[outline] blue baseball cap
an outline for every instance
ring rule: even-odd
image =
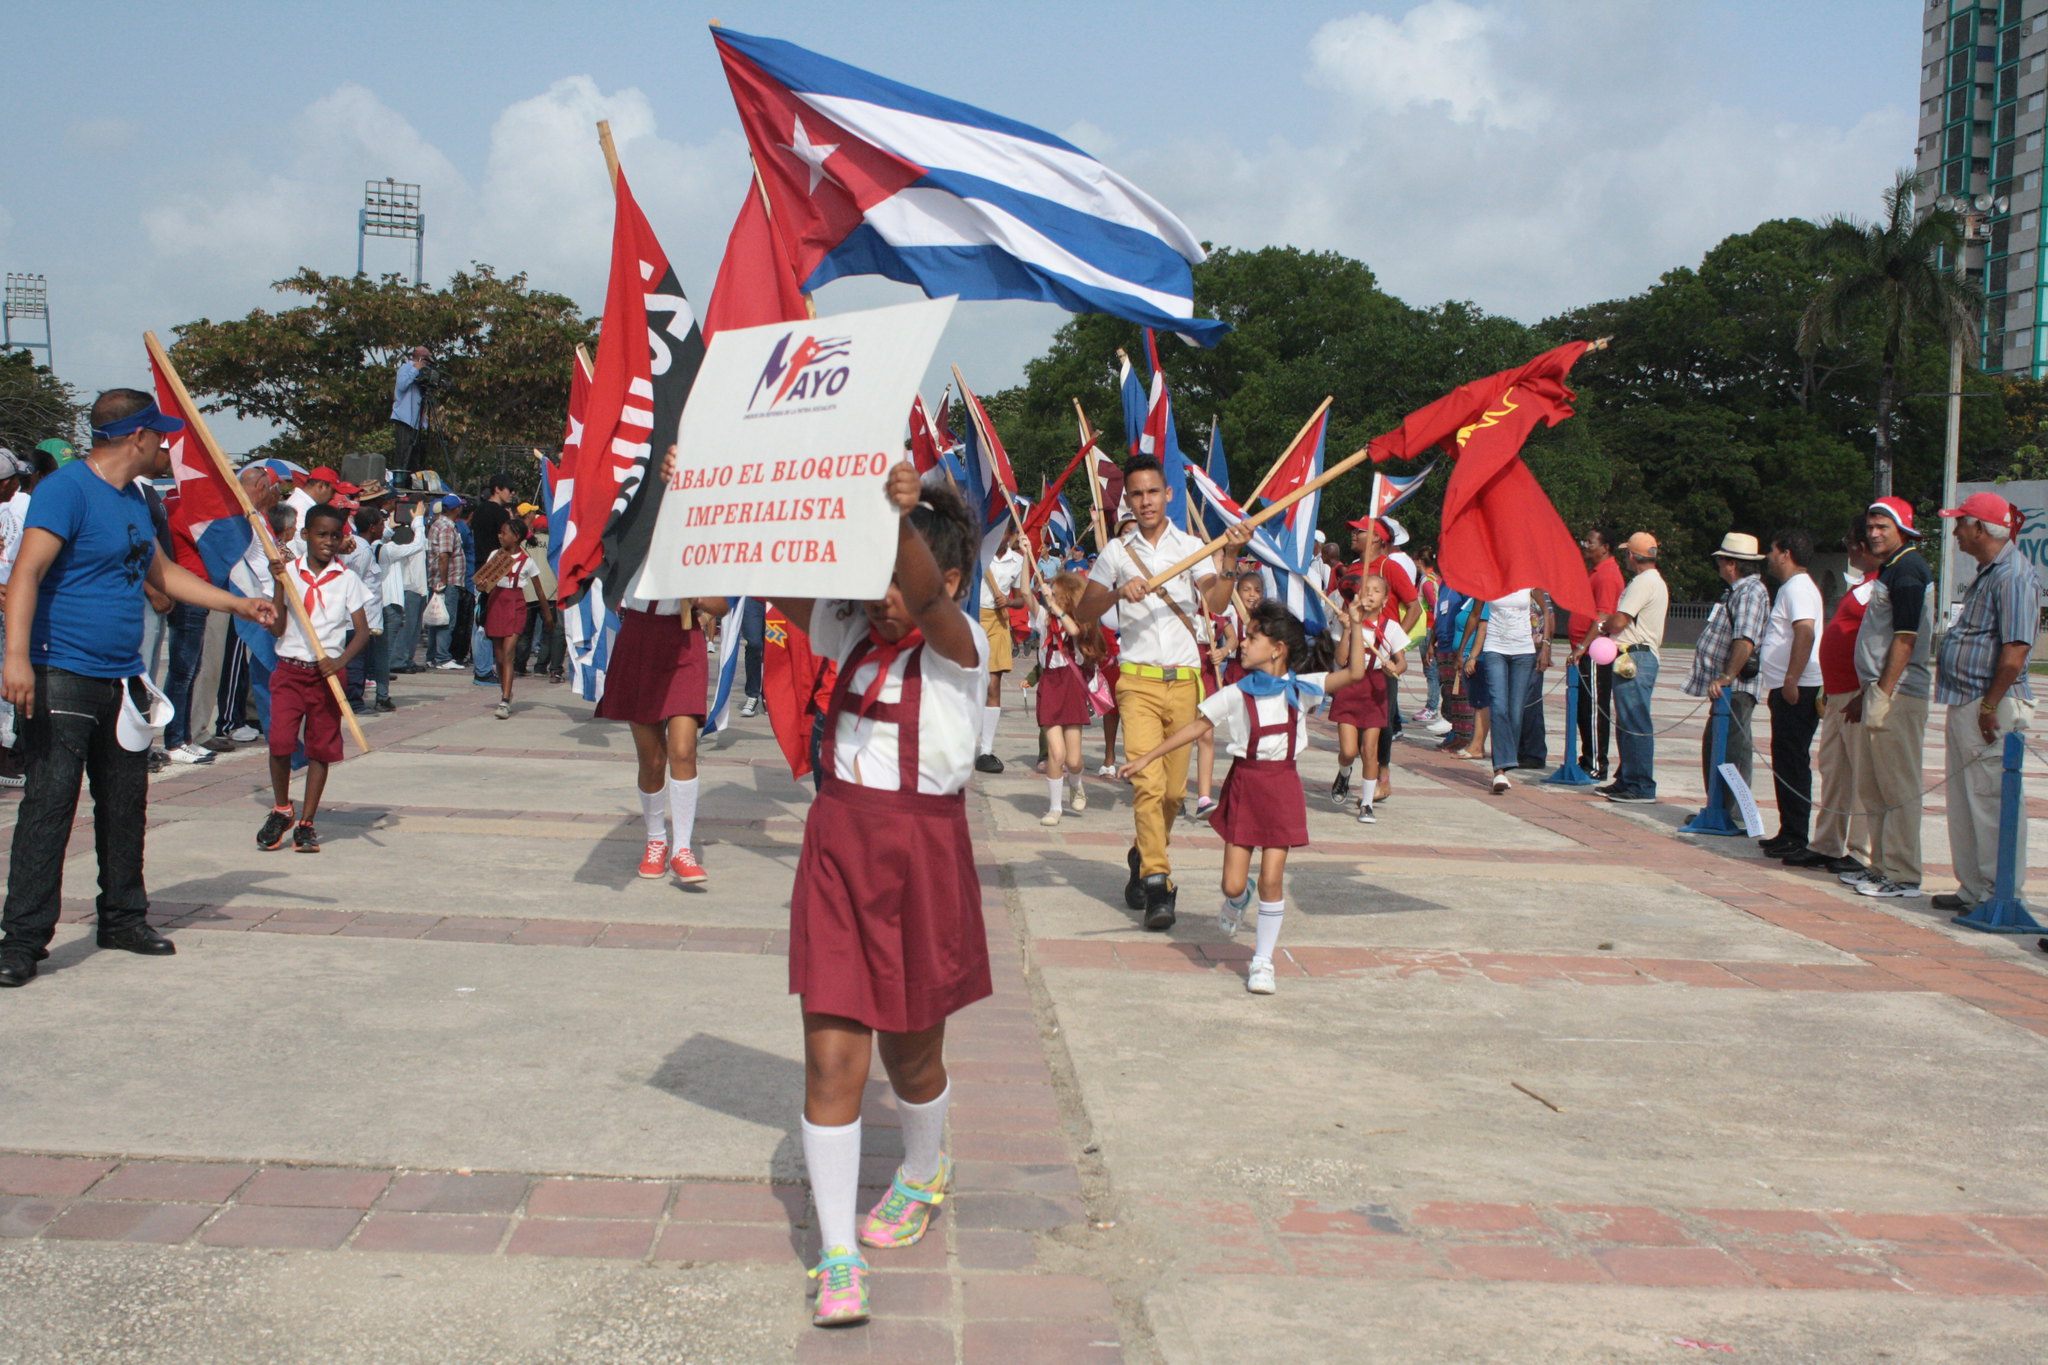
[[[451,510],[463,505],[463,500],[459,495],[449,494],[439,499],[439,506],[445,510]]]
[[[155,402],[151,402],[147,407],[129,416],[103,426],[91,428],[91,434],[96,442],[109,442],[143,429],[154,430],[167,435],[182,432],[186,425],[183,420],[164,413]]]

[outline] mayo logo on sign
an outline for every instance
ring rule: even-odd
[[[785,334],[776,344],[760,374],[747,408],[751,413],[758,407],[771,410],[837,396],[850,379],[850,366],[846,363],[851,349],[851,338],[821,339],[805,334],[799,343],[796,332]]]

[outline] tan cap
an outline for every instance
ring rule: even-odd
[[[1636,532],[1625,541],[1624,549],[1633,556],[1646,560],[1655,561],[1658,551],[1658,541],[1650,532]]]

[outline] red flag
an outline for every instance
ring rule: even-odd
[[[928,413],[920,395],[914,397],[909,420],[911,461],[921,477],[940,465],[941,445]]]
[[[616,607],[639,570],[650,540],[662,490],[650,475],[653,440],[667,444],[678,429],[681,413],[704,354],[704,338],[666,256],[637,205],[621,169],[615,180],[615,221],[610,274],[599,347],[559,562],[559,593],[564,602],[576,600],[593,579],[602,582],[607,605]]]
[[[1091,442],[1081,447],[1056,479],[1048,487],[1042,479],[1042,497],[1024,519],[1023,527],[1035,554],[1039,552],[1041,545],[1041,532],[1059,506],[1059,496],[1067,481],[1094,447]]]
[[[806,320],[811,314],[782,237],[774,231],[758,184],[751,183],[730,235],[704,318],[703,329],[707,338],[724,329]]]
[[[1445,582],[1470,596],[1490,600],[1525,587],[1546,590],[1561,608],[1590,616],[1597,612],[1582,554],[1556,510],[1520,457],[1522,446],[1539,421],[1550,427],[1572,415],[1573,392],[1562,381],[1587,345],[1575,341],[1548,352],[1522,366],[1466,385],[1408,416],[1400,426],[1369,443],[1374,461],[1416,458],[1441,445],[1454,453],[1454,464],[1445,496],[1438,553]]]
[[[766,608],[762,684],[772,728],[793,777],[801,778],[810,772],[809,741],[812,726],[810,712],[819,673],[819,662],[810,647],[806,633],[792,625],[772,604]]]

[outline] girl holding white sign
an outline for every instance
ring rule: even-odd
[[[941,1150],[950,1089],[942,1052],[946,1017],[992,992],[979,885],[965,815],[964,789],[974,770],[988,677],[988,637],[959,605],[976,569],[976,536],[965,504],[951,486],[924,486],[907,462],[892,469],[885,488],[899,524],[894,576],[885,596],[873,602],[777,599],[775,605],[839,671],[823,722],[820,792],[807,818],[791,903],[790,991],[802,997],[807,1074],[801,1137],[821,1229],[815,1324],[848,1325],[868,1318],[867,1264],[856,1247],[904,1247],[919,1241],[949,1186],[953,1162]],[[877,1041],[900,1117],[905,1155],[890,1190],[856,1229],[863,1091]]]

